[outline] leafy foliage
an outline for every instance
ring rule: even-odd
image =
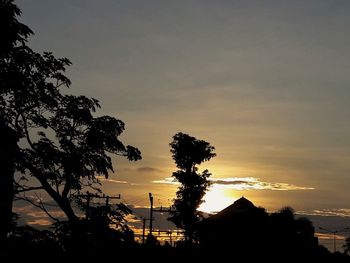
[[[110,116],[104,116],[94,117],[93,114],[100,106],[96,99],[83,96],[74,96],[63,93],[62,89],[70,86],[71,82],[65,75],[65,69],[72,63],[66,58],[56,58],[51,52],[37,53],[27,46],[28,37],[33,33],[28,27],[17,21],[17,16],[21,15],[19,8],[10,0],[0,1],[0,12],[2,32],[6,39],[1,43],[0,72],[0,121],[17,132],[21,138],[21,154],[17,161],[17,169],[25,175],[30,175],[38,180],[43,189],[56,201],[70,220],[78,219],[71,206],[72,194],[79,191],[85,186],[91,186],[99,182],[97,175],[108,176],[108,172],[113,170],[111,154],[123,156],[132,161],[141,160],[141,153],[136,147],[125,145],[117,138],[126,128],[122,121]],[[20,180],[17,185],[19,191],[31,190],[30,188],[22,184],[25,180]]]
[[[74,222],[70,221],[58,222],[54,224],[54,234],[60,245],[64,250],[71,254],[79,253],[83,250],[89,250],[86,254],[92,255],[103,252],[110,252],[117,247],[122,245],[126,246],[134,244],[134,234],[128,227],[126,224],[126,216],[130,214],[131,210],[123,204],[119,204],[115,205],[89,207],[89,217]]]
[[[197,140],[196,138],[180,132],[173,136],[173,141],[170,143],[172,156],[179,170],[173,173],[172,177],[181,184],[177,191],[173,206],[176,211],[172,213],[169,219],[177,225],[175,226],[185,229],[186,238],[191,244],[195,236],[195,224],[199,221],[200,215],[197,211],[197,209],[202,202],[203,197],[210,184],[208,179],[211,174],[207,169],[200,173],[199,174],[197,165],[199,165],[203,162],[208,161],[217,155],[213,152],[215,148],[208,143],[202,140]]]
[[[182,170],[187,170],[191,169],[194,170],[196,165],[200,165],[203,161],[208,161],[217,155],[212,151],[216,149],[205,141],[201,140],[197,140],[196,138],[180,132],[173,136],[173,141],[170,143],[172,156],[175,162],[177,167]]]
[[[5,56],[17,45],[26,43],[28,37],[33,33],[29,27],[19,22],[17,18],[21,13],[20,9],[13,3],[13,0],[2,0],[0,3],[0,22],[2,38],[0,42],[0,47],[1,57]]]

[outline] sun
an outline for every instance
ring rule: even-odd
[[[203,202],[197,210],[209,213],[219,212],[220,211],[226,207],[232,204],[236,198],[236,197],[231,194],[233,193],[228,193],[227,189],[219,185],[213,185],[210,189],[205,195],[203,199],[206,202]]]

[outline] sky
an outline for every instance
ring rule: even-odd
[[[129,162],[120,158],[114,158],[115,173],[107,180],[101,179],[105,193],[112,195],[121,194],[123,201],[136,206],[149,205],[148,193],[153,192],[155,205],[170,205],[177,187],[170,178],[176,168],[171,156],[169,144],[174,134],[181,131],[208,142],[215,147],[216,157],[200,166],[200,170],[209,169],[213,184],[201,208],[206,211],[218,211],[243,196],[272,212],[287,205],[306,213],[314,213],[350,216],[350,71],[350,2],[346,0],[240,1],[222,1],[106,0],[101,1],[83,0],[18,0],[17,3],[23,13],[20,20],[36,32],[28,44],[36,51],[51,51],[58,57],[67,57],[74,63],[66,72],[73,83],[69,92],[99,99],[102,108],[97,115],[107,114],[125,121],[126,129],[120,140],[141,149],[143,159],[138,162]]]

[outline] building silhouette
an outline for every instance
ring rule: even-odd
[[[304,257],[305,258],[313,258],[317,254],[318,246],[318,240],[313,227],[311,221],[305,218],[295,219],[293,210],[290,208],[284,208],[275,213],[267,213],[265,209],[257,206],[243,196],[232,204],[216,214],[209,217],[201,222],[198,227],[198,232],[200,243],[205,249],[203,250],[221,255],[226,252],[233,253],[238,256],[242,256],[246,258],[268,258],[273,259],[288,256],[292,258]]]

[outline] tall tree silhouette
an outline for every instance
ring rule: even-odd
[[[12,204],[14,192],[14,184],[13,186],[15,159],[18,153],[17,143],[19,139],[19,134],[13,126],[12,128],[10,118],[15,119],[11,112],[5,110],[6,106],[6,99],[11,98],[10,90],[15,91],[11,83],[16,81],[15,76],[9,69],[7,65],[20,50],[25,49],[25,43],[27,38],[32,32],[28,27],[18,21],[16,17],[20,15],[20,11],[12,1],[0,0],[0,27],[1,31],[0,52],[0,135],[0,181],[0,240],[5,239],[10,229],[12,217]]]
[[[69,220],[74,221],[77,219],[71,205],[72,198],[80,198],[77,194],[85,186],[90,186],[94,189],[99,180],[95,175],[104,175],[107,179],[109,171],[113,171],[112,160],[109,154],[124,156],[130,160],[135,161],[141,159],[140,150],[131,146],[126,146],[117,138],[124,131],[124,122],[109,116],[93,117],[92,114],[99,105],[96,100],[87,98],[83,96],[74,96],[66,95],[61,98],[56,106],[56,110],[51,115],[40,118],[41,126],[35,129],[39,130],[36,142],[30,135],[30,131],[26,132],[28,134],[25,138],[29,146],[21,151],[20,167],[23,172],[28,171],[30,175],[37,179],[42,187],[56,202],[67,216]],[[49,133],[53,133],[56,138],[50,138]],[[27,190],[23,186],[19,189]]]
[[[189,243],[193,243],[195,236],[195,226],[199,219],[199,214],[196,210],[202,202],[203,197],[210,184],[208,179],[211,174],[206,169],[202,173],[198,172],[198,166],[203,162],[208,161],[216,155],[214,152],[215,148],[205,141],[196,139],[196,138],[180,132],[173,136],[173,141],[170,143],[172,156],[179,170],[175,171],[172,175],[182,186],[179,186],[173,206],[176,211],[172,213],[169,219],[176,224],[176,226],[184,229],[186,241]]]
[[[110,116],[93,117],[93,113],[100,105],[96,99],[79,96],[66,95],[62,93],[62,88],[68,88],[72,82],[64,75],[66,67],[71,64],[67,58],[55,58],[49,51],[42,54],[35,52],[25,44],[32,32],[28,27],[18,22],[17,18],[20,14],[18,7],[10,0],[0,1],[1,32],[5,36],[1,42],[0,73],[0,121],[2,125],[14,131],[22,141],[20,145],[20,153],[16,160],[17,168],[25,177],[29,175],[37,180],[40,185],[33,187],[25,186],[25,180],[20,180],[15,183],[17,193],[40,189],[45,190],[71,221],[76,221],[77,217],[74,212],[71,205],[72,195],[76,191],[80,191],[84,185],[92,186],[99,182],[96,175],[103,175],[107,177],[109,171],[113,171],[112,161],[110,154],[125,156],[130,160],[139,160],[141,156],[139,150],[131,146],[126,146],[117,138],[124,130],[125,126],[122,121]],[[11,170],[6,176],[12,176],[10,181],[14,182]],[[40,202],[39,207],[44,208]]]

